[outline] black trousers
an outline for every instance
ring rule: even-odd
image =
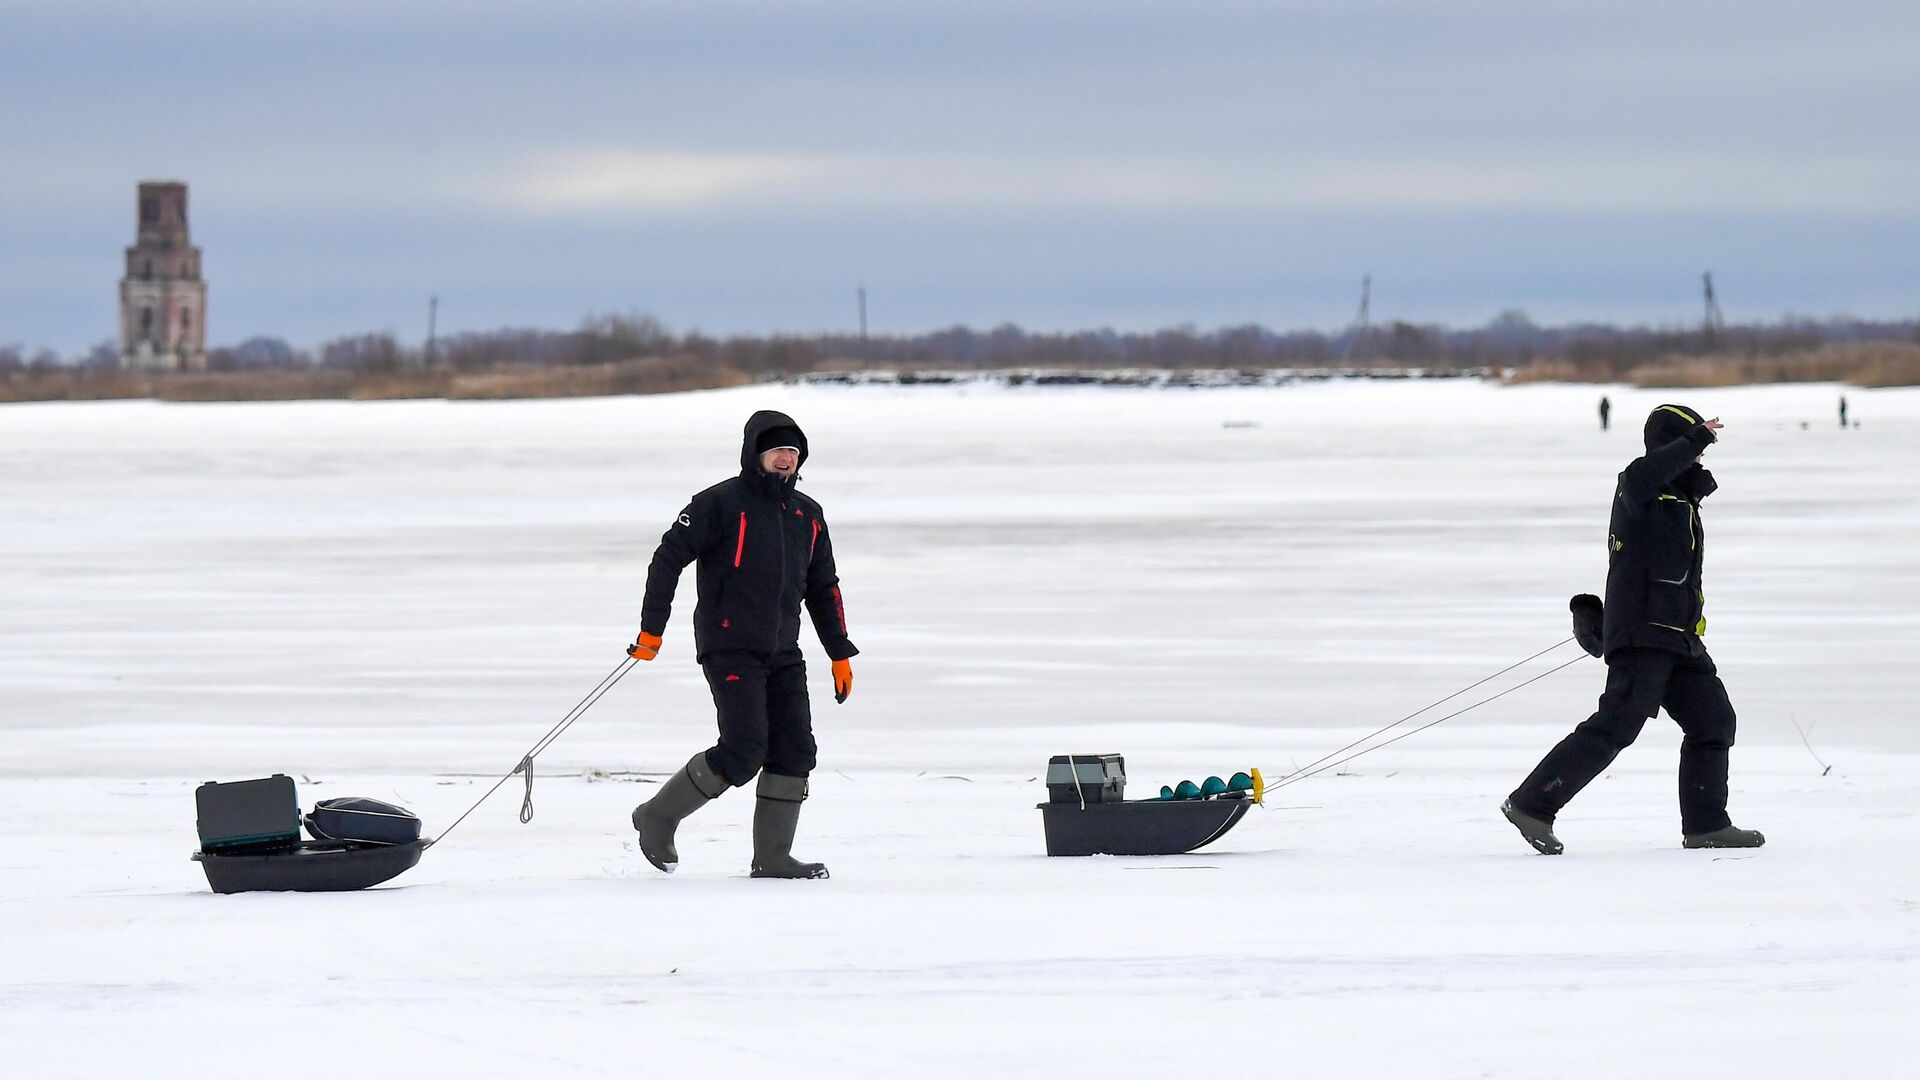
[[[1646,720],[1663,707],[1683,731],[1678,778],[1682,833],[1699,835],[1731,824],[1727,811],[1729,750],[1734,741],[1736,717],[1716,668],[1709,656],[1688,657],[1657,650],[1622,650],[1609,659],[1607,683],[1596,712],[1553,748],[1510,797],[1515,808],[1549,821],[1639,735]]]
[[[708,765],[734,786],[746,785],[762,770],[805,779],[815,767],[817,749],[812,730],[804,658],[796,648],[769,657],[747,652],[710,652],[702,664],[717,710],[719,742],[707,752]]]

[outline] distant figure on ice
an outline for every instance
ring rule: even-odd
[[[1601,430],[1605,433],[1609,428],[1611,405],[1609,398],[1603,395],[1599,403],[1598,410]]]
[[[1609,565],[1599,647],[1607,665],[1607,681],[1596,712],[1551,750],[1501,807],[1504,814],[1538,852],[1558,855],[1563,847],[1552,831],[1556,814],[1636,739],[1646,721],[1664,707],[1683,731],[1678,778],[1683,844],[1687,848],[1761,847],[1762,833],[1733,827],[1727,812],[1729,751],[1735,736],[1735,712],[1704,644],[1703,539],[1698,504],[1716,489],[1715,479],[1698,462],[1723,425],[1680,405],[1661,405],[1648,417],[1643,434],[1647,452],[1619,474],[1608,528]]]
[[[830,536],[819,504],[794,488],[809,451],[806,437],[792,419],[779,412],[759,411],[746,422],[739,475],[696,494],[664,535],[649,565],[640,631],[629,655],[650,662],[661,647],[677,582],[687,564],[697,561],[698,602],[693,617],[697,660],[704,670],[718,712],[719,742],[696,755],[631,816],[644,855],[655,868],[671,873],[679,863],[674,841],[677,823],[728,789],[759,778],[753,823],[751,877],[827,878],[825,865],[797,861],[790,852],[816,757],[804,663],[798,641],[803,603],[831,661],[836,703],[846,701],[852,686],[850,659],[859,652],[848,638]]]
[[[1846,397],[1842,394],[1839,399],[1839,404],[1838,408],[1840,425],[1844,430],[1848,425],[1848,407]]]

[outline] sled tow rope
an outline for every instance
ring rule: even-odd
[[[1348,754],[1352,750],[1419,716],[1484,684],[1554,651],[1575,640],[1572,636],[1443,697],[1430,704],[1376,730],[1266,785],[1268,793],[1347,763],[1361,756],[1470,711],[1566,668],[1586,658],[1585,653],[1475,703],[1400,733],[1391,738]]]
[[[525,774],[525,790],[519,816],[520,823],[529,823],[533,816],[533,761],[630,671],[639,660],[628,657],[606,676],[525,754],[515,768],[503,776],[450,826],[429,842],[429,846],[442,840],[514,775]]]

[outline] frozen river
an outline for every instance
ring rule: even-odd
[[[832,757],[861,753],[864,732],[952,734],[927,750],[930,767],[1003,763],[998,742],[967,731],[1077,726],[1095,743],[1114,727],[1219,724],[1259,730],[1289,754],[1322,745],[1307,729],[1378,725],[1567,636],[1566,597],[1601,588],[1612,477],[1638,449],[1638,418],[1676,395],[1729,425],[1708,459],[1722,486],[1706,507],[1709,640],[1740,712],[1743,744],[1797,742],[1796,721],[1820,743],[1920,750],[1920,664],[1920,392],[1852,392],[1859,430],[1837,429],[1832,386],[1771,387],[1673,395],[1611,389],[1618,424],[1603,436],[1593,417],[1598,388],[1500,388],[1463,382],[1317,384],[1244,390],[758,388],[672,396],[508,403],[93,404],[10,407],[0,413],[0,594],[7,599],[0,631],[1,773],[142,775],[170,764],[186,730],[211,732],[193,765],[237,769],[271,756],[327,767],[479,768],[586,690],[633,636],[648,554],[688,494],[733,472],[741,422],[757,406],[791,411],[815,446],[805,480],[833,522],[859,663],[860,701],[825,724]],[[707,705],[681,607],[662,662],[554,752],[580,764],[643,766],[646,733],[700,721]],[[1585,715],[1599,687],[1597,665],[1565,673],[1450,724],[1539,724],[1543,736]]]

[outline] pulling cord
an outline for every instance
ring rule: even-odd
[[[1268,787],[1269,792],[1310,777],[1353,760],[1371,751],[1379,749],[1450,719],[1463,714],[1575,664],[1587,658],[1585,653],[1478,702],[1403,732],[1387,740],[1308,771],[1297,772]]]
[[[1558,649],[1574,640],[1572,636],[1439,699],[1422,708],[1380,728],[1270,783],[1267,790],[1274,790],[1296,779],[1322,771],[1317,766],[1382,734],[1494,679]]]
[[[429,846],[442,840],[514,775],[524,773],[526,785],[518,819],[524,824],[532,821],[533,760],[549,746],[629,672],[639,660],[629,657],[606,676],[524,755],[515,768],[502,777],[450,826],[429,842]]]

